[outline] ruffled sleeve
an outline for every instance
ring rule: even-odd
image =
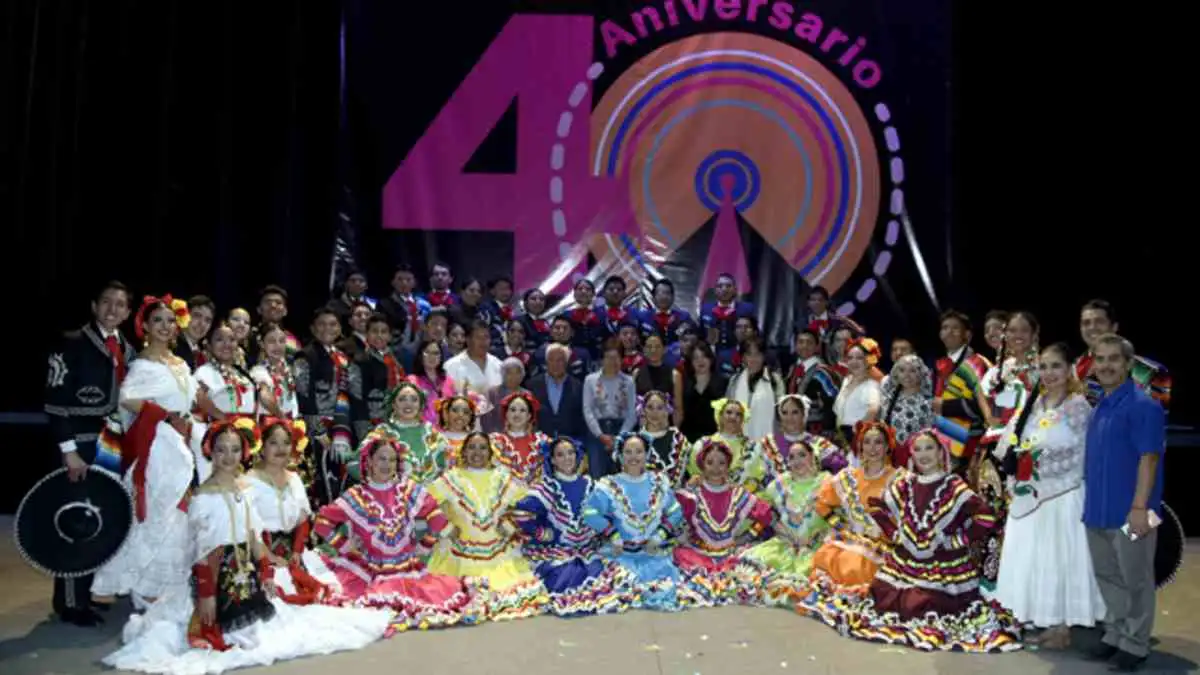
[[[582,516],[584,522],[588,527],[601,534],[607,534],[612,528],[611,516],[612,510],[612,504],[611,497],[608,493],[608,484],[610,479],[604,478],[599,481],[596,489],[589,495],[584,505]]]
[[[556,531],[552,526],[548,518],[546,506],[539,494],[531,492],[517,503],[514,510],[514,518],[520,530],[534,542],[545,544],[550,543],[556,538]]]

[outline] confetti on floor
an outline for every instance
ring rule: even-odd
[[[662,650],[661,646],[654,644],[643,645],[643,650],[649,652],[658,652]]]
[[[561,639],[559,639],[558,644],[559,647],[566,648],[574,647],[578,646],[577,643],[571,642]]]

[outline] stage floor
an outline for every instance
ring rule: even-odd
[[[441,631],[402,634],[360,651],[306,659],[237,672],[292,675],[338,672],[365,675],[417,672],[427,675],[465,672],[492,675],[536,675],[566,673],[573,675],[766,675],[951,674],[1078,675],[1108,671],[1071,653],[1027,652],[991,655],[929,654],[842,638],[819,622],[779,609],[729,607],[672,614],[633,612],[621,615],[571,620],[542,617],[523,621]],[[81,675],[108,671],[98,660],[118,645],[122,613],[119,605],[103,628],[83,629],[58,623],[49,612],[50,581],[27,567],[12,546],[10,517],[1,517],[0,542],[0,673],[7,675]],[[1181,576],[1160,595],[1155,634],[1159,642],[1145,673],[1197,672],[1200,661],[1200,540],[1192,540]]]

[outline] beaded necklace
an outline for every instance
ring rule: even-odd
[[[249,391],[250,385],[237,369],[231,364],[226,364],[214,361],[215,368],[223,380],[231,408],[228,412],[240,412],[242,407],[244,394]]]

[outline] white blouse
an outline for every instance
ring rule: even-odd
[[[865,419],[869,408],[874,407],[879,408],[881,404],[881,390],[879,384],[875,379],[869,378],[851,387],[843,386],[834,402],[833,409],[836,416],[838,426],[851,426]]]
[[[231,375],[228,381],[213,363],[206,363],[195,370],[194,377],[206,390],[209,398],[222,413],[254,415],[257,411],[257,399],[255,383],[238,370],[230,368]]]
[[[194,547],[193,563],[204,561],[213,550],[232,544],[240,544],[260,539],[263,529],[253,508],[248,490],[243,486],[237,492],[203,491],[196,493],[191,499],[188,506],[188,521]]]
[[[311,507],[301,479],[295,472],[288,472],[288,484],[282,489],[278,488],[252,472],[247,476],[247,486],[254,510],[264,530],[268,532],[289,532],[311,514]]]
[[[281,391],[277,393],[280,399],[278,403],[282,413],[289,419],[293,420],[299,418],[298,403],[294,386],[290,388],[281,387]],[[275,381],[267,367],[263,365],[256,365],[249,372],[256,387],[264,385],[273,392],[275,392]],[[270,413],[263,405],[259,405],[259,413],[265,415]]]

